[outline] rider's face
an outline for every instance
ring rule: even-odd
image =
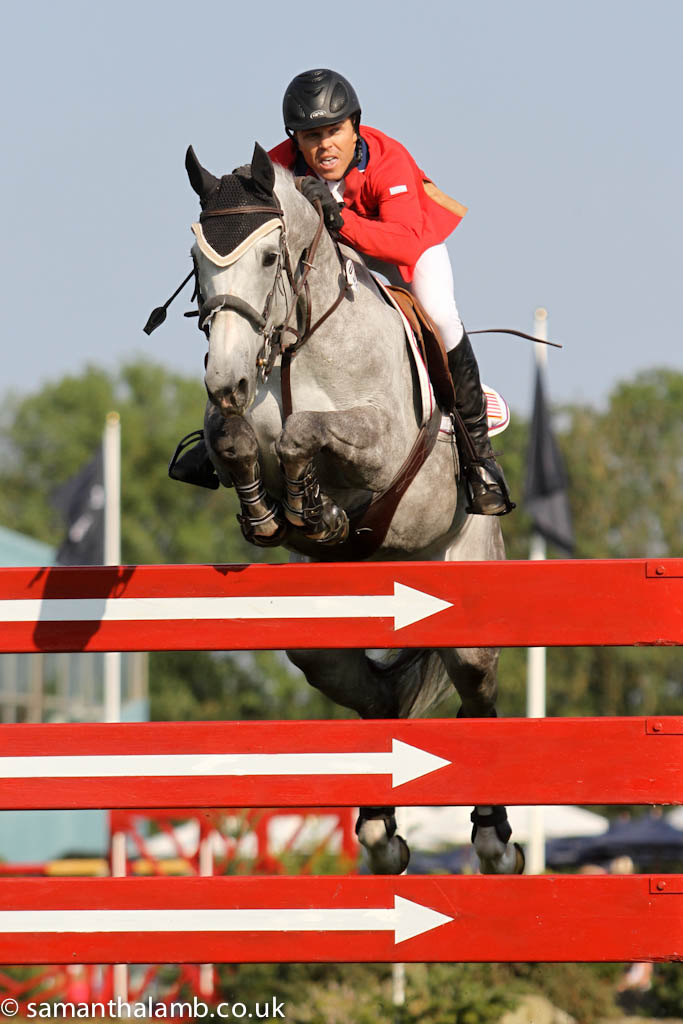
[[[335,181],[340,180],[353,158],[357,139],[357,135],[351,119],[347,118],[343,122],[295,132],[296,140],[307,164],[313,171],[326,180]]]

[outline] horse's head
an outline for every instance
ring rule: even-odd
[[[190,147],[187,152],[186,165],[191,185],[200,198],[202,210],[199,222],[192,227],[196,238],[193,254],[197,271],[201,326],[207,335],[209,348],[206,360],[205,386],[210,399],[225,415],[245,412],[254,399],[257,383],[258,361],[265,347],[266,355],[270,336],[282,326],[287,315],[291,290],[287,275],[283,273],[286,251],[284,240],[284,215],[274,191],[275,172],[267,153],[256,143],[251,164],[219,179],[203,168]]]

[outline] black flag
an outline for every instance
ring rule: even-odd
[[[78,473],[59,488],[54,495],[54,502],[66,521],[67,534],[57,553],[56,562],[63,565],[100,565],[104,563],[104,511],[105,501],[103,456],[101,448],[90,461]]]
[[[545,398],[541,368],[537,365],[534,402],[530,439],[527,457],[527,475],[525,493],[526,506],[532,518],[535,530],[545,539],[571,554],[574,548],[574,537],[568,498],[568,481],[564,462],[554,437]]]

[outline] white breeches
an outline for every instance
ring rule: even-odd
[[[419,259],[415,267],[413,279],[409,287],[439,330],[443,339],[447,353],[455,348],[463,338],[464,328],[455,302],[453,273],[446,244],[442,243],[426,250]]]
[[[455,302],[453,273],[446,244],[442,243],[426,250],[419,259],[415,267],[413,279],[407,286],[402,279],[395,265],[364,257],[369,268],[384,275],[390,283],[406,287],[414,294],[440,332],[447,352],[452,350],[459,344],[464,334],[464,328]]]

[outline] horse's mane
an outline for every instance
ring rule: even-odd
[[[295,180],[295,176],[291,171],[279,164],[274,164],[275,178],[275,190],[279,191],[280,187],[286,188],[290,188],[296,191]]]

